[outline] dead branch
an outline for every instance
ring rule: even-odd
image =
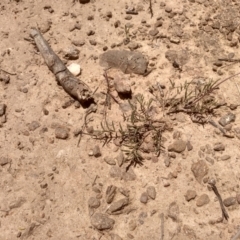
[[[37,46],[37,47],[45,61],[48,67],[53,73],[56,77],[56,78],[59,83],[68,94],[79,101],[80,102],[84,102],[88,101],[92,99],[92,92],[89,87],[89,86],[84,83],[83,81],[79,80],[74,76],[72,74],[66,67],[60,58],[56,55],[42,35],[39,30],[35,29],[32,29],[30,34],[31,36],[34,40]]]

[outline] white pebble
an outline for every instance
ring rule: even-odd
[[[76,63],[72,63],[67,67],[70,72],[75,76],[78,76],[80,74],[81,70],[80,65]]]

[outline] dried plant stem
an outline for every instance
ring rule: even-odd
[[[239,73],[233,75],[220,81],[215,84],[217,85],[214,85],[207,91],[194,100],[190,105],[191,106],[195,105],[198,102],[203,98],[208,95],[212,93],[215,90],[223,83],[228,80],[238,75],[240,75],[240,71]]]
[[[12,73],[1,68],[0,67],[0,71],[2,71],[7,74],[12,75],[18,75],[16,73]]]

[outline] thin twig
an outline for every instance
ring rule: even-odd
[[[153,17],[153,13],[152,4],[152,0],[149,0],[149,11],[151,15],[151,19]]]
[[[222,212],[222,217],[226,219],[227,221],[229,217],[229,216],[224,206],[221,195],[219,193],[216,186],[215,187],[215,183],[211,182],[209,182],[209,184],[216,195],[220,204],[220,205]]]
[[[93,187],[96,183],[96,180],[101,177],[97,176],[99,175],[96,175],[92,184]]]
[[[161,222],[161,236],[160,240],[163,240],[164,238],[164,213],[162,213],[160,214]]]
[[[0,70],[10,75],[18,75],[16,73],[12,73],[1,68],[0,69]]]
[[[220,61],[233,62],[240,62],[240,59],[236,59],[222,58],[217,59]]]
[[[104,76],[107,83],[107,94],[109,94],[112,99],[117,103],[119,104],[118,100],[111,94],[110,87],[109,79],[106,70],[103,75]]]
[[[105,106],[104,109],[104,118],[106,121],[107,108],[107,106],[110,111],[111,107],[111,98],[118,104],[119,104],[118,100],[112,95],[110,88],[110,84],[109,79],[107,73],[107,71],[105,70],[103,75],[106,81],[107,85],[107,92],[103,94],[107,95],[106,96],[104,106]]]
[[[83,131],[87,126],[87,125],[92,119],[87,120],[88,115],[89,115],[94,112],[96,112],[97,108],[97,107],[94,103],[93,106],[92,104],[86,112],[84,118],[84,122],[80,131],[79,135],[79,139],[77,145],[78,148],[80,143],[83,133],[84,135]]]

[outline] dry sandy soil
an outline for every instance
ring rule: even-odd
[[[239,91],[240,79],[238,75],[225,81],[210,95],[218,100],[218,108],[207,114],[194,114],[191,109],[176,109],[171,101],[166,104],[172,96],[170,89],[173,82],[177,88],[187,82],[194,86],[206,86],[209,81],[223,80],[239,72],[240,1],[220,0],[163,0],[101,1],[91,0],[84,5],[78,1],[56,0],[0,0],[0,7],[0,94],[0,233],[0,240],[29,239],[79,239],[83,240],[158,239],[166,240],[195,239],[235,239],[240,227],[240,191],[239,187],[240,171],[240,150]],[[161,120],[163,127],[160,133],[162,148],[159,156],[155,151],[151,134],[144,140],[140,149],[144,162],[129,167],[129,162],[119,139],[113,139],[104,144],[104,140],[97,140],[90,134],[95,130],[102,131],[101,122],[105,125],[104,114],[109,123],[113,122],[118,130],[120,122],[125,128],[128,120],[123,118],[132,112],[129,102],[136,105],[136,95],[141,93],[145,100],[154,99],[150,114],[154,121]],[[57,82],[54,75],[48,68],[30,36],[31,27],[40,29],[44,37],[67,66],[73,62],[81,65],[80,79],[91,87],[98,110],[89,114],[87,127],[78,146],[79,137],[88,108],[82,106],[68,95]],[[129,50],[141,52],[149,60],[148,74],[140,75],[132,73],[126,74],[114,69],[107,70],[110,86],[103,75],[104,69],[99,63],[99,55],[112,49]],[[209,182],[214,181],[229,217],[228,221],[223,218],[219,200]],[[120,84],[131,89],[132,94],[122,97],[113,89]],[[117,102],[110,96],[111,110],[105,100],[108,89]],[[68,55],[71,45],[77,56]],[[185,93],[186,89],[179,89],[177,97]],[[199,122],[202,115],[204,123]]]

